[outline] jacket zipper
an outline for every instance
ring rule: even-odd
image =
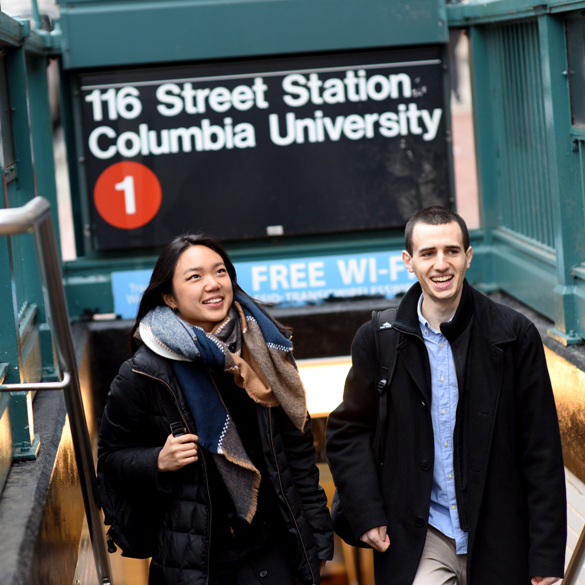
[[[207,560],[207,574],[206,583],[209,585],[210,573],[210,555],[211,533],[212,513],[211,496],[209,486],[207,470],[205,458],[201,449],[200,452],[202,462],[204,470],[204,474],[209,503],[209,508],[210,512],[209,517],[209,530]],[[146,376],[159,382],[165,386],[173,397],[178,411],[188,433],[191,434],[189,427],[183,414],[176,395],[172,388],[165,381],[161,379],[138,370],[131,370],[135,373]]]
[[[206,583],[209,585],[210,573],[210,561],[211,539],[212,513],[213,513],[211,501],[211,496],[209,486],[207,469],[203,452],[201,452],[201,457],[204,469],[204,472],[209,504],[209,535],[208,540],[207,563],[207,574]]]
[[[272,450],[274,458],[280,486],[280,490],[289,510],[292,519],[295,525],[308,565],[312,577],[313,585],[316,583],[315,577],[313,571],[300,530],[291,507],[286,497],[283,486],[274,445],[273,438],[272,415],[272,407],[268,407],[270,438]]]
[[[173,397],[178,411],[180,415],[185,427],[189,434],[191,434],[191,432],[186,421],[184,417],[177,398],[176,395],[172,389],[169,384],[168,384],[163,380],[154,376],[150,375],[138,370],[133,369],[132,372],[140,374],[155,380],[159,382],[165,386]]]

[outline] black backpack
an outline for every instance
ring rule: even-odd
[[[379,369],[377,388],[379,400],[378,409],[378,418],[373,447],[379,479],[381,477],[384,461],[385,432],[388,410],[388,402],[387,389],[391,382],[396,364],[396,334],[391,332],[396,313],[396,308],[392,308],[382,311],[372,311],[372,325],[376,346]],[[349,545],[362,548],[371,548],[355,536],[344,514],[339,497],[338,491],[336,489],[331,506],[331,515],[335,532]]]

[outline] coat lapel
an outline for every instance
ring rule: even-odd
[[[410,335],[403,335],[403,338],[397,347],[398,356],[424,398],[425,402],[430,406],[431,400],[431,387],[430,380],[428,376],[428,358],[426,355],[426,349],[421,351],[424,347],[423,342],[416,339],[410,339]]]
[[[454,356],[465,351],[464,368],[463,395],[460,388],[460,398],[464,403],[464,415],[461,420],[462,428],[456,429],[458,440],[464,442],[466,446],[462,451],[468,455],[464,464],[466,473],[462,474],[465,490],[468,484],[473,488],[467,490],[470,517],[476,516],[482,500],[493,439],[496,417],[504,380],[504,351],[501,347],[515,340],[515,333],[503,319],[494,303],[489,302],[479,293],[473,291],[475,310],[472,331],[468,339],[463,334],[453,345]]]
[[[479,379],[484,380],[483,384],[468,384],[465,390],[468,403],[467,416],[464,424],[467,428],[464,434],[464,441],[467,445],[468,458],[466,462],[467,472],[464,476],[464,481],[471,488],[467,490],[467,496],[469,517],[476,517],[482,500],[493,439],[493,435],[497,411],[502,388],[503,361],[504,351],[498,347],[494,346],[483,353],[484,358],[467,370],[467,380]]]
[[[476,452],[481,461],[471,462],[483,468],[487,465],[495,417],[503,384],[503,369],[504,351],[501,347],[516,340],[515,333],[503,319],[495,304],[487,301],[481,294],[474,291],[475,302],[474,333],[469,338],[468,358],[465,363],[465,378],[464,387],[469,403],[469,433],[473,443],[484,446]]]

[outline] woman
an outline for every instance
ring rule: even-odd
[[[289,332],[238,286],[234,266],[217,240],[203,235],[178,236],[167,246],[156,263],[149,285],[143,295],[132,335],[133,357],[123,364],[111,388],[101,428],[98,452],[98,481],[110,537],[122,547],[126,556],[151,557],[149,584],[166,585],[260,585],[318,584],[326,560],[332,558],[333,538],[326,498],[319,485],[304,391],[293,360]]]

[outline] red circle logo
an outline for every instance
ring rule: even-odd
[[[125,161],[113,164],[101,173],[94,187],[94,202],[97,210],[101,217],[108,223],[119,229],[135,229],[143,226],[152,220],[159,210],[162,200],[162,191],[160,183],[154,172],[141,163]]]

